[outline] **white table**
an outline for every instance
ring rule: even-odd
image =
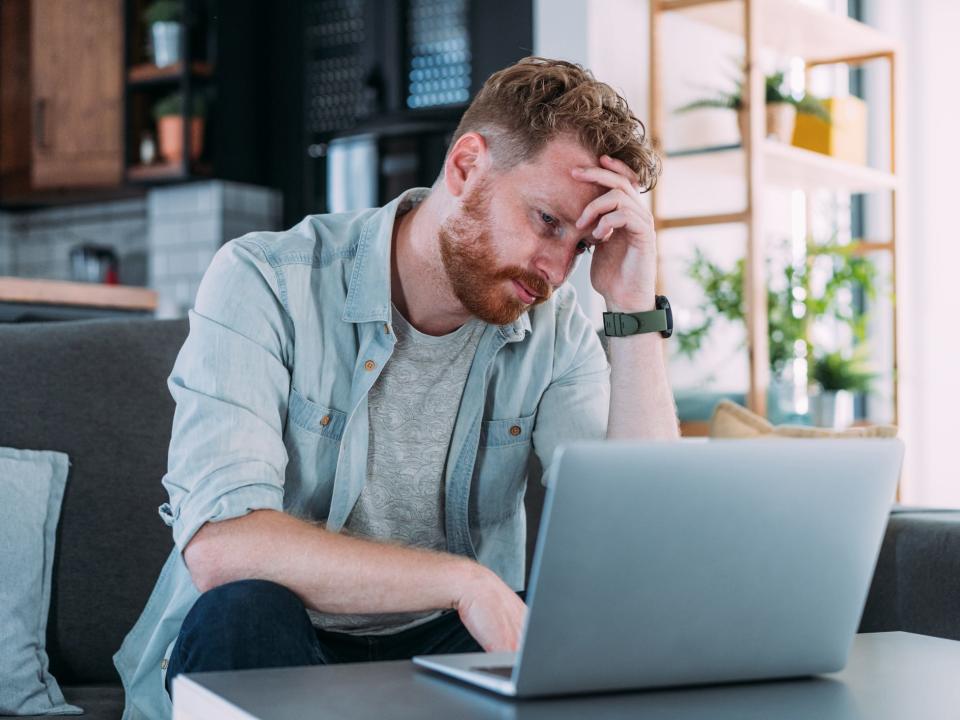
[[[836,674],[792,681],[520,701],[510,700],[426,672],[407,661],[180,675],[174,681],[174,720],[306,720],[316,718],[383,720],[415,718],[555,720],[572,719],[642,718],[646,720],[747,719],[832,720],[919,720],[960,717],[960,642],[898,632],[857,635],[846,670]]]

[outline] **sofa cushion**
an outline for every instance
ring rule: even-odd
[[[52,671],[63,685],[119,682],[111,658],[141,612],[172,544],[169,530],[159,517],[156,508],[167,499],[160,480],[165,472],[174,405],[165,382],[187,333],[187,320],[113,319],[74,322],[0,325],[0,387],[4,387],[4,412],[0,414],[0,446],[56,449],[69,455],[72,464],[58,531],[47,642]]]
[[[0,448],[0,606],[0,637],[4,643],[0,656],[0,714],[79,714],[81,710],[66,703],[56,680],[49,672],[45,642],[56,529],[69,468],[68,456],[58,452]]]
[[[715,408],[710,423],[710,437],[719,439],[774,438],[891,438],[897,436],[897,427],[890,425],[878,425],[866,427],[854,427],[839,431],[825,428],[796,425],[785,425],[775,426],[759,415],[729,400],[722,400]]]
[[[124,695],[122,687],[118,685],[92,685],[88,686],[63,686],[63,691],[68,701],[83,708],[84,712],[81,720],[121,720],[124,707]],[[27,720],[27,718],[52,717],[50,716],[27,716],[18,720]]]

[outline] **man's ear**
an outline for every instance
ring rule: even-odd
[[[444,164],[444,183],[449,193],[455,197],[460,197],[465,191],[468,185],[474,185],[490,166],[492,161],[487,143],[483,136],[475,132],[468,132],[458,138],[446,156]]]

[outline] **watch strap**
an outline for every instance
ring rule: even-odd
[[[667,312],[663,308],[654,310],[635,313],[603,312],[604,331],[607,336],[621,337],[652,332],[665,332],[669,330]]]

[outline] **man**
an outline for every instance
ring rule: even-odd
[[[548,467],[558,443],[583,438],[677,438],[677,421],[659,333],[610,338],[608,362],[566,279],[580,254],[592,249],[591,281],[611,311],[637,312],[655,309],[656,245],[652,219],[639,197],[656,179],[659,165],[626,101],[581,68],[566,62],[529,58],[493,75],[464,114],[434,187],[409,191],[380,210],[309,217],[287,233],[252,233],[224,245],[207,271],[190,314],[190,332],[167,383],[177,404],[165,478],[171,501],[160,508],[177,544],[140,619],[115,658],[127,691],[126,718],[168,716],[170,679],[180,672],[404,658],[426,653],[516,649],[524,620],[524,472],[532,449]]]

